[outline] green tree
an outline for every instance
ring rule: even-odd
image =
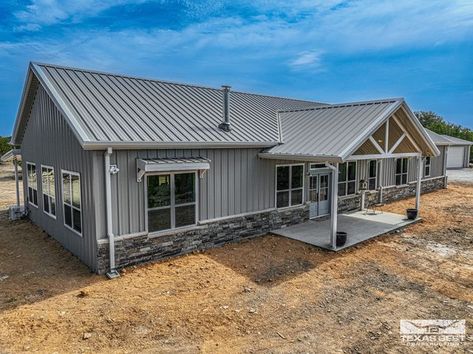
[[[12,147],[9,144],[11,138],[9,137],[0,137],[0,155],[2,155],[10,150],[11,150]]]
[[[433,112],[417,111],[415,114],[423,126],[439,134],[451,136],[470,141],[473,141],[473,130],[460,125],[447,122],[444,118]],[[473,160],[473,145],[471,149],[472,153],[470,155]]]

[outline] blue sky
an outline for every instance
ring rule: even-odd
[[[444,116],[447,120],[473,128],[473,1],[446,0],[442,1],[399,0],[395,1],[369,0],[348,1],[328,0],[273,1],[267,0],[217,1],[75,0],[41,0],[19,1],[3,0],[0,4],[0,135],[10,135],[15,118],[28,63],[32,60],[218,87],[222,84],[230,84],[234,89],[329,102],[339,102],[404,96],[414,110],[432,110]]]

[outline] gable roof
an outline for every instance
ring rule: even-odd
[[[457,145],[461,146],[462,145],[473,145],[473,142],[447,135],[442,135],[432,131],[432,130],[425,128],[424,128],[427,132],[436,145],[447,145],[452,146]]]
[[[284,112],[279,112],[280,118],[283,144],[270,148],[260,156],[261,157],[315,159],[325,159],[335,161],[344,161],[350,156],[393,114],[399,109],[403,108],[412,121],[424,143],[432,155],[438,155],[439,151],[402,98],[379,100],[338,104]]]
[[[469,141],[455,137],[446,135],[442,135],[443,137],[449,141],[449,145],[473,145],[473,141]]]
[[[425,128],[424,128],[435,144],[440,146],[443,145],[449,145],[451,141],[444,136],[434,132],[429,129]]]
[[[41,83],[69,123],[84,149],[102,149],[108,147],[122,148],[215,146],[275,146],[279,141],[279,126],[275,111],[282,109],[291,109],[317,106],[321,103],[232,91],[230,95],[230,112],[232,129],[229,133],[221,131],[218,126],[223,116],[223,91],[219,89],[126,76],[47,64],[31,63],[20,108],[12,137],[12,144],[20,145],[33,94],[35,84]]]

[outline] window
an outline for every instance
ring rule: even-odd
[[[279,208],[302,204],[303,202],[304,167],[304,165],[286,165],[282,166],[276,166],[276,207]]]
[[[375,160],[371,160],[370,159],[368,169],[369,167],[368,176],[368,189],[371,190],[375,190],[377,187],[377,161]]]
[[[396,171],[395,175],[396,185],[403,185],[407,184],[408,174],[408,159],[406,158],[399,158],[401,159],[396,159]]]
[[[197,210],[196,201],[196,172],[189,173],[174,173],[159,175],[153,175],[147,176],[147,203],[148,231],[153,232],[193,225],[196,223],[196,214]]]
[[[81,195],[80,176],[78,173],[66,171],[62,171],[62,190],[63,196],[64,218],[64,224],[69,228],[79,234],[81,234],[82,227],[81,220]]]
[[[43,209],[45,213],[55,218],[56,212],[55,187],[55,183],[54,168],[47,166],[42,166],[42,185],[43,205]]]
[[[38,205],[37,179],[36,166],[35,164],[27,162],[27,176],[28,196],[28,200],[30,204],[37,207]]]
[[[341,196],[353,195],[356,191],[356,164],[355,160],[350,162],[346,162],[339,165],[338,186],[338,195]]]
[[[432,157],[428,156],[425,158],[424,171],[424,177],[429,177],[431,174],[431,158]]]

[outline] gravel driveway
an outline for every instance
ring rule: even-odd
[[[447,170],[448,181],[451,182],[455,182],[472,183],[473,185],[473,169],[471,168],[466,168],[462,169],[457,169]]]

